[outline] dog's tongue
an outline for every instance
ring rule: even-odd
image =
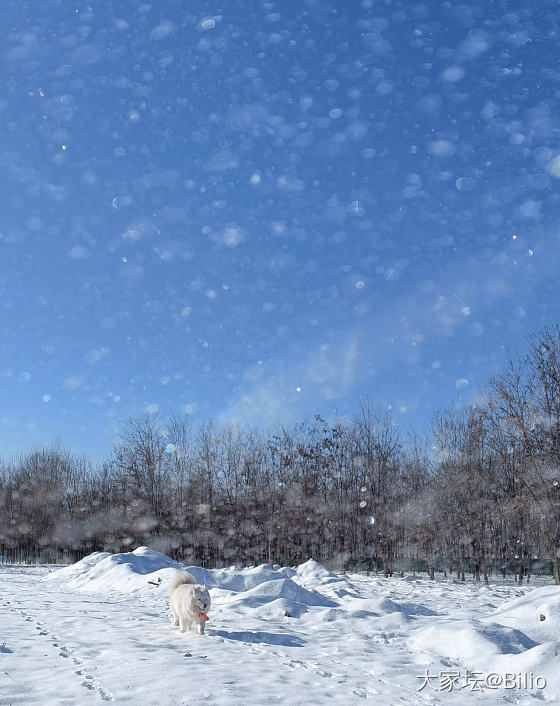
[[[200,616],[206,621],[210,620],[206,613],[202,612],[201,611]]]

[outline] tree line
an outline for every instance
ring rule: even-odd
[[[0,555],[12,556],[15,548],[32,557],[36,552],[81,556],[97,550],[124,551],[144,544],[189,562],[211,566],[235,563],[295,563],[313,557],[332,566],[376,568],[391,572],[396,558],[421,559],[432,573],[434,566],[463,573],[469,567],[476,573],[513,565],[520,579],[534,559],[549,558],[557,584],[560,578],[560,329],[555,325],[530,338],[526,354],[510,362],[504,371],[490,379],[474,405],[437,414],[428,433],[404,437],[387,410],[362,400],[354,417],[327,422],[318,415],[289,428],[251,429],[208,422],[195,426],[189,417],[146,415],[126,421],[111,456],[97,466],[57,445],[38,448],[0,464]]]

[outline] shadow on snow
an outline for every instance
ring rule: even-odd
[[[273,645],[281,645],[289,647],[301,647],[304,643],[302,639],[291,635],[276,633],[272,633],[256,631],[238,631],[212,630],[212,635],[222,637],[226,639],[239,641],[249,643],[257,643]]]

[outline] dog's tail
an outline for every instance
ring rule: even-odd
[[[189,572],[185,571],[180,571],[177,575],[169,584],[168,589],[169,595],[181,585],[186,584],[195,584],[196,582],[193,576]]]

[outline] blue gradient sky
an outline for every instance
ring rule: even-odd
[[[97,457],[108,452],[122,420],[147,410],[260,424],[295,421],[309,414],[353,414],[360,396],[389,406],[403,428],[423,429],[436,409],[468,401],[510,354],[524,349],[527,334],[559,319],[560,73],[558,63],[560,9],[557,2],[351,2],[314,0],[293,2],[99,2],[90,6],[49,0],[39,3],[8,0],[0,6],[2,74],[0,152],[0,455],[53,439]]]

